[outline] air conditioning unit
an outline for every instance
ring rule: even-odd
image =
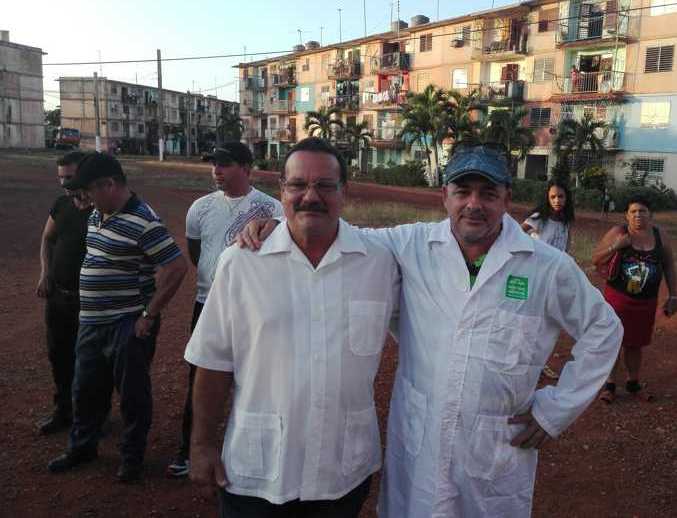
[[[460,48],[464,46],[465,41],[462,39],[453,39],[451,42],[451,46],[455,48]]]

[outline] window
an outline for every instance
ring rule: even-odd
[[[431,74],[429,73],[419,73],[417,76],[416,80],[417,88],[417,92],[423,92],[424,89],[430,84],[431,84]]]
[[[503,66],[501,70],[501,81],[515,81],[519,79],[519,64],[508,64]]]
[[[144,124],[138,124],[138,132],[139,134],[143,134],[144,132]]]
[[[309,71],[309,58],[306,58],[304,63],[302,66],[302,71]]]
[[[310,102],[310,88],[308,87],[304,87],[300,89],[300,102]]]
[[[674,52],[674,45],[669,46],[651,47],[647,47],[646,52],[645,73],[660,72],[665,72],[672,71]]]
[[[529,123],[530,127],[546,127],[550,125],[551,108],[531,108],[529,118]]]
[[[422,161],[427,161],[428,157],[427,153],[423,150],[417,148],[414,152],[414,159],[417,161],[424,162]]]
[[[386,164],[385,163],[385,150],[381,148],[377,148],[377,164],[382,165]]]
[[[663,178],[665,159],[661,158],[638,157],[633,160],[630,175],[630,179],[641,185],[654,185],[663,183]]]
[[[558,17],[558,9],[551,9],[549,10],[544,10],[540,12],[538,26],[538,33],[553,31],[555,28],[556,21],[555,21]]]
[[[650,12],[651,16],[658,16],[677,12],[677,7],[674,3],[669,0],[651,0],[651,8]]]
[[[111,128],[113,132],[118,132],[119,130],[119,124],[117,121],[113,121],[111,124]]]
[[[553,80],[554,74],[554,57],[545,57],[541,58],[536,58],[534,64],[534,76],[533,81],[536,83],[540,83]]]
[[[111,103],[110,108],[111,113],[118,113],[118,108],[117,104],[112,104]]]
[[[113,85],[111,85],[111,94],[112,94],[116,95],[117,93],[117,86]]]
[[[644,127],[665,127],[669,125],[670,119],[670,111],[671,103],[668,101],[664,102],[641,102],[640,126]]]
[[[462,38],[464,42],[466,42],[470,41],[471,37],[471,26],[463,26],[462,31]]]
[[[372,129],[374,127],[373,116],[372,114],[366,114],[362,116],[362,122],[366,123],[368,129]]]
[[[322,86],[321,89],[321,93],[324,94],[329,93],[330,89],[330,86]]]
[[[137,115],[139,116],[143,116],[144,112],[144,111],[143,107],[139,106],[137,108]]]
[[[432,49],[432,34],[426,34],[421,36],[420,37],[420,52],[424,52],[431,51]]]
[[[467,72],[465,68],[455,69],[452,72],[452,89],[463,89],[468,87],[468,83]]]
[[[123,105],[123,113],[125,114],[129,114],[129,105],[125,105],[127,104]]]

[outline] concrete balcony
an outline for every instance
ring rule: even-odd
[[[338,96],[328,98],[328,107],[335,107],[344,112],[355,112],[359,111],[359,94],[354,94],[350,95]]]
[[[278,142],[296,142],[296,132],[292,130],[288,129],[273,128],[271,129],[267,129],[265,134],[267,140]]]
[[[625,95],[625,86],[627,73],[623,72],[606,71],[604,72],[594,72],[590,73],[580,72],[573,77],[558,77],[554,79],[552,100],[560,102],[593,101],[591,100],[621,100]]]
[[[401,109],[401,105],[406,102],[406,96],[407,92],[400,90],[387,90],[380,92],[365,92],[361,94],[360,100],[362,109],[373,110],[385,110],[396,111]]]
[[[260,130],[252,128],[246,128],[243,135],[244,139],[250,142],[258,142],[265,139],[264,138]]]
[[[560,22],[556,35],[556,43],[558,47],[586,46],[598,45],[605,42],[611,43],[618,41],[629,43],[637,40],[639,31],[639,17],[630,15],[628,11],[620,11],[615,7],[607,12],[605,9],[585,15],[574,16],[572,12],[569,19]],[[601,5],[606,6],[606,2]]]
[[[276,114],[290,114],[296,112],[295,103],[289,100],[279,100],[275,101],[271,101],[270,108],[271,113]]]
[[[524,101],[525,81],[502,81],[480,85],[479,91],[480,93],[480,100],[485,103],[492,104],[509,104],[514,102],[521,103]]]
[[[410,70],[411,62],[411,58],[409,53],[401,52],[393,52],[395,53],[382,54],[379,56],[371,58],[370,63],[370,72],[372,75],[379,74],[383,75],[394,74],[398,74],[404,71]]]
[[[287,88],[296,86],[297,82],[295,72],[295,68],[290,68],[281,71],[279,74],[272,74],[272,85],[279,88]]]
[[[510,40],[489,41],[486,45],[475,44],[472,51],[472,59],[484,62],[501,61],[514,61],[524,59],[527,54],[526,38],[521,44]]]
[[[359,79],[361,75],[361,63],[358,61],[350,61],[338,60],[337,62],[329,66],[328,77],[331,80],[350,80]]]
[[[405,146],[405,142],[398,137],[398,133],[399,129],[393,126],[379,127],[372,131],[371,145],[375,148],[380,149],[403,149]]]

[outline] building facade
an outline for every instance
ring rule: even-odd
[[[258,156],[281,156],[290,145],[307,134],[304,127],[306,113],[325,107],[339,107],[343,121],[366,122],[374,138],[364,160],[372,166],[423,158],[425,154],[414,146],[411,150],[398,137],[401,107],[408,92],[421,92],[428,84],[465,93],[477,90],[489,109],[522,106],[528,114],[523,123],[534,128],[537,144],[520,164],[518,175],[530,178],[545,178],[554,165],[553,140],[559,121],[568,118],[581,119],[587,114],[606,123],[608,129],[599,135],[608,150],[603,159],[590,156],[619,182],[635,173],[677,189],[677,146],[671,114],[672,101],[677,95],[677,80],[673,65],[677,26],[677,7],[664,0],[534,0],[432,23],[424,16],[413,17],[410,23],[396,22],[389,32],[323,47],[314,42],[296,48],[289,55],[239,65],[241,114],[246,126],[245,140]]]
[[[43,81],[42,58],[44,54],[41,49],[10,42],[9,31],[0,31],[0,148],[45,148],[43,100]]]
[[[61,121],[62,127],[79,129],[81,136],[81,148],[94,150],[96,133],[95,84],[98,85],[98,93],[101,145],[104,150],[118,149],[127,153],[157,153],[159,121],[159,90],[155,87],[123,82],[106,78],[80,77],[60,77],[60,91]],[[218,99],[214,96],[180,92],[163,89],[165,149],[165,153],[178,155],[195,154],[210,150],[219,143],[219,127],[225,114],[239,114],[239,103]]]

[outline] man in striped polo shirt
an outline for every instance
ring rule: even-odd
[[[186,262],[175,242],[151,207],[130,191],[120,164],[115,158],[101,153],[89,153],[79,164],[75,177],[64,185],[67,189],[84,191],[95,207],[88,221],[87,250],[80,274],[80,325],[76,347],[76,367],[72,390],[73,398],[73,422],[67,451],[49,463],[48,469],[53,473],[66,471],[96,458],[100,430],[110,404],[113,387],[119,392],[120,408],[124,426],[120,443],[122,462],[116,476],[123,482],[130,482],[141,478],[147,435],[151,425],[152,407],[150,368],[160,324],[160,313],[176,292],[187,270]]]

